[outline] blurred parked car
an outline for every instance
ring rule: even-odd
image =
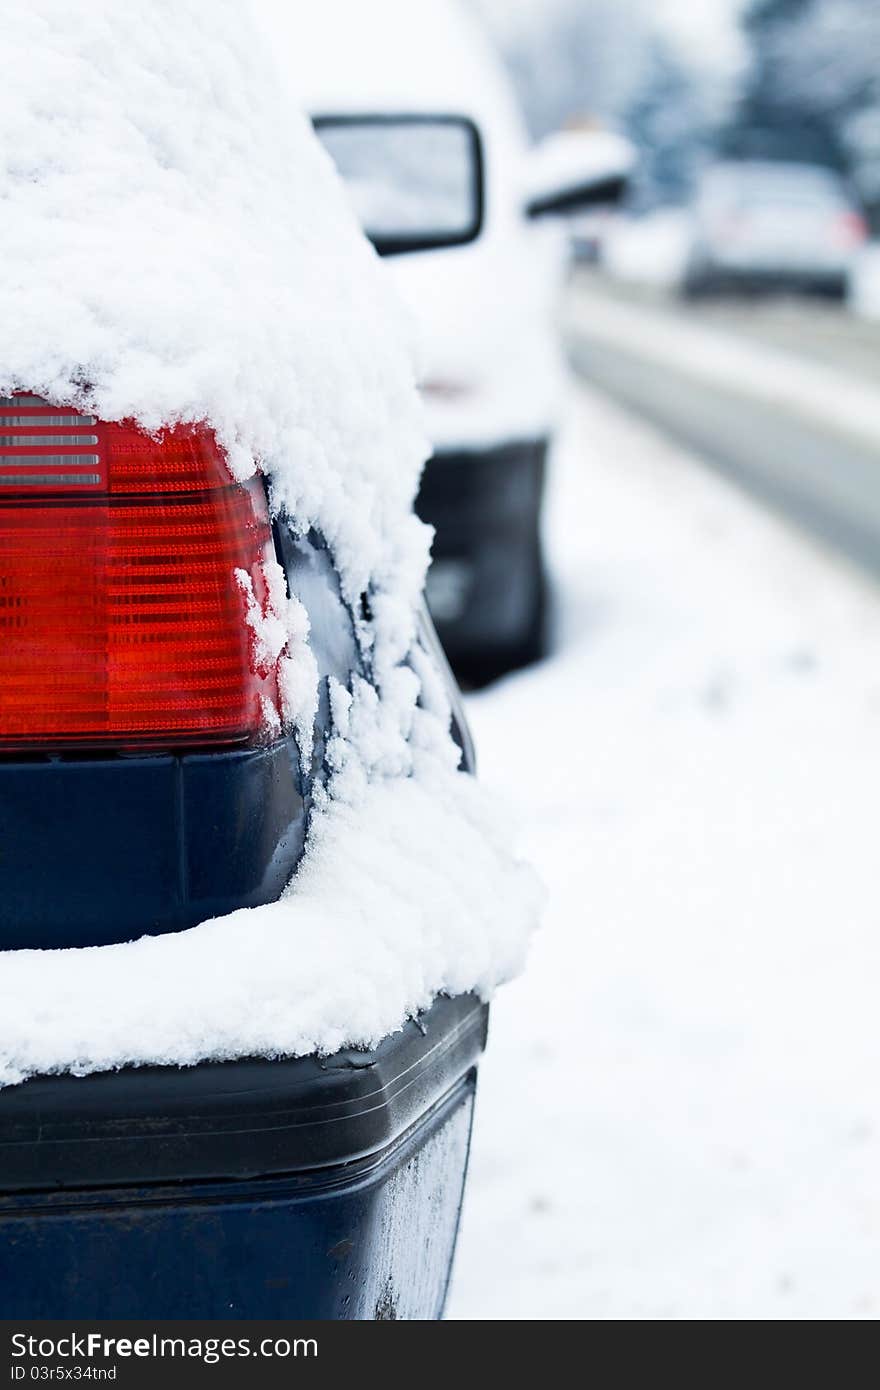
[[[854,258],[867,236],[866,224],[841,178],[832,170],[818,165],[744,160],[718,163],[707,170],[700,183],[693,207],[693,238],[684,280],[685,294],[697,295],[725,288],[798,288],[844,296]]]
[[[614,226],[615,218],[613,208],[598,208],[571,218],[570,234],[571,248],[575,261],[585,265],[598,265],[602,260],[604,247]]]
[[[345,5],[346,44],[336,41],[340,7],[314,14],[292,57],[318,132],[350,189],[354,207],[379,254],[390,258],[401,293],[415,311],[422,338],[422,387],[433,454],[425,470],[417,509],[437,530],[427,596],[439,633],[458,674],[477,683],[539,657],[546,642],[547,598],[540,525],[546,458],[554,422],[558,359],[551,315],[566,256],[562,232],[548,217],[619,198],[629,161],[629,147],[603,132],[562,132],[531,152],[501,66],[479,32],[452,0],[427,0],[417,5],[379,0],[374,5]]]

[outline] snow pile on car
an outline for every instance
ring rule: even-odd
[[[7,0],[4,12],[4,81],[0,95],[0,395],[21,388],[110,420],[132,417],[150,431],[180,421],[206,421],[214,428],[239,479],[261,470],[269,478],[273,506],[322,531],[333,553],[347,600],[357,612],[366,593],[370,615],[358,634],[370,653],[375,683],[333,688],[335,731],[329,750],[330,778],[299,873],[282,903],[221,918],[184,933],[119,946],[60,952],[10,952],[0,956],[0,1084],[45,1071],[320,1050],[376,1041],[441,992],[490,991],[519,967],[536,912],[535,886],[472,780],[458,771],[441,681],[413,644],[430,537],[411,511],[425,449],[407,321],[390,295],[382,269],[354,223],[343,192],[276,64],[257,5],[230,0]],[[314,672],[301,613],[291,604],[288,689],[296,690],[300,715],[314,697]]]
[[[0,220],[0,381],[5,392],[17,386],[110,420],[132,416],[150,431],[176,421],[209,420],[242,480],[260,467],[272,475],[277,504],[305,520],[319,519],[353,601],[372,581],[411,594],[419,587],[427,541],[410,509],[425,448],[405,322],[389,296],[371,250],[360,238],[330,168],[258,29],[263,7],[205,0],[66,3],[61,0],[7,0],[4,10],[4,81],[0,97],[2,216]]]

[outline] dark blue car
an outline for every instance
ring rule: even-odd
[[[321,536],[270,516],[264,480],[235,483],[210,430],[183,425],[152,438],[130,424],[111,424],[23,392],[0,399],[0,951],[94,946],[180,931],[212,917],[277,900],[303,854],[329,721],[327,681],[368,675],[331,556]],[[7,1318],[435,1318],[441,1314],[451,1264],[466,1164],[477,1061],[485,1041],[486,1008],[466,996],[443,1000],[374,1050],[288,1060],[255,1059],[35,1078],[0,1091],[0,1313]],[[304,770],[292,736],[266,732],[265,702],[278,702],[278,670],[255,659],[235,573],[259,574],[264,559],[277,559],[308,614],[320,681],[313,758]],[[469,767],[473,757],[462,720],[453,728]],[[437,647],[425,617],[421,643]]]

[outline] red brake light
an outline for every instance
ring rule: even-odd
[[[857,211],[848,210],[839,214],[835,219],[833,226],[833,236],[836,243],[847,247],[860,245],[867,239],[868,229],[866,221]]]
[[[211,430],[181,425],[154,439],[130,424],[107,424],[28,395],[0,399],[0,748],[9,751],[84,748],[235,744],[256,739],[263,729],[265,700],[278,707],[277,671],[257,670],[237,569],[250,574],[258,601],[267,602],[263,565],[275,558],[264,492],[258,479],[244,486],[234,482]]]

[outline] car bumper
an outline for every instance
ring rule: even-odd
[[[267,748],[182,756],[118,757],[90,760],[50,759],[0,763],[0,950],[110,944],[150,934],[181,930],[241,907],[257,906],[279,898],[302,854],[306,817],[300,782],[298,754],[293,740],[283,740]]]
[[[477,1062],[485,1044],[488,1009],[471,996],[438,999],[429,1011],[371,1052],[346,1051],[332,1058],[214,1063],[187,1069],[154,1067],[88,1076],[41,1077],[0,1092],[0,1277],[6,1318],[37,1319],[131,1318],[434,1319],[441,1315],[452,1261],[468,1154]]]
[[[751,281],[755,283],[785,283],[800,284],[839,283],[846,278],[850,268],[850,257],[831,253],[819,254],[806,250],[799,251],[795,248],[785,248],[777,252],[770,250],[754,253],[714,248],[705,255],[705,268],[719,277],[739,281]]]

